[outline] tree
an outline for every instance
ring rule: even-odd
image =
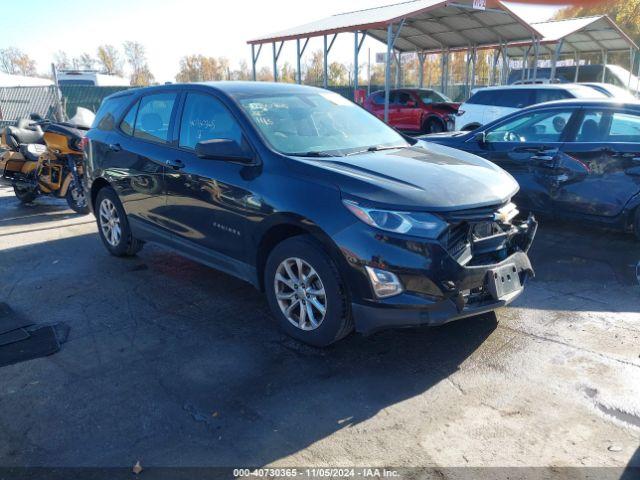
[[[247,63],[245,60],[241,60],[238,69],[232,72],[232,79],[235,80],[247,81],[252,79],[252,73],[249,68]]]
[[[100,69],[104,74],[122,76],[123,74],[123,62],[115,46],[108,44],[98,46],[97,53],[97,60]]]
[[[346,67],[342,63],[336,62],[331,62],[328,67],[328,84],[334,86],[342,86],[347,85],[348,81],[348,75]]]
[[[91,70],[94,68],[96,61],[90,54],[85,52],[77,59],[77,62],[79,66],[79,68],[87,70]]]
[[[272,69],[268,68],[270,67],[263,67],[257,72],[256,76],[258,81],[273,81],[274,79]]]
[[[228,79],[230,75],[229,68],[229,63],[227,59],[222,57],[217,58],[213,57],[208,57],[201,55],[189,55],[184,57],[180,61],[180,69],[176,77],[176,81],[181,82],[189,82],[206,81],[223,80]]]
[[[36,63],[26,54],[14,47],[9,47],[4,49],[0,49],[0,70],[6,73],[29,76],[36,76]]]
[[[54,55],[54,65],[57,70],[66,70],[71,68],[71,63],[68,56],[66,52],[59,50]]]
[[[123,46],[126,59],[131,69],[130,84],[133,86],[146,86],[152,83],[155,79],[148,66],[145,49],[140,43],[133,41],[125,41]]]
[[[303,83],[310,85],[321,85],[323,81],[324,67],[323,58],[323,54],[322,50],[317,50],[312,52],[311,59],[306,66],[305,72],[303,76]]]
[[[296,83],[296,76],[295,71],[292,66],[289,62],[285,62],[281,67],[279,77],[279,81],[286,83]]]

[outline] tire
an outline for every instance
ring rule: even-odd
[[[95,212],[99,235],[103,243],[107,249],[112,255],[120,257],[133,256],[142,248],[143,242],[133,237],[125,211],[115,191],[109,187],[104,187],[98,193],[95,206]],[[116,225],[119,229],[119,236],[114,231]],[[109,218],[114,220],[109,224],[108,222]]]
[[[264,277],[265,290],[268,302],[273,315],[282,330],[290,336],[304,343],[317,347],[325,347],[347,336],[353,329],[349,298],[346,286],[335,264],[319,242],[309,235],[301,235],[284,240],[273,249],[266,262]],[[303,275],[308,276],[309,284],[293,285],[299,287],[305,287],[311,292],[319,292],[323,287],[324,297],[315,295],[299,290],[298,302],[289,315],[299,322],[295,326],[291,319],[286,316],[283,309],[292,305],[296,300],[292,298],[281,300],[277,298],[276,292],[278,288],[281,296],[294,295],[294,289],[277,279],[276,274],[283,275],[288,282],[291,278],[284,267],[284,262],[290,261],[289,265],[295,277],[298,272],[295,259],[303,261]],[[305,329],[301,328],[299,320],[302,313],[302,301],[306,301],[305,316]],[[318,324],[314,328],[307,313],[310,308]],[[320,310],[315,307],[318,303],[325,306],[325,312],[321,319]],[[317,275],[313,275],[308,267],[311,267]]]
[[[78,193],[74,182],[72,182],[67,189],[66,200],[69,207],[70,208],[77,213],[82,214],[89,214],[89,208],[87,198],[83,190]]]
[[[426,134],[441,133],[445,131],[445,126],[440,120],[432,118],[425,121],[423,128],[423,132]]]
[[[33,202],[37,197],[38,195],[31,190],[27,189],[23,189],[13,185],[15,195],[21,203],[26,204]]]

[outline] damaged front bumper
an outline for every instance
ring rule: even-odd
[[[386,299],[362,298],[351,304],[356,330],[362,333],[371,333],[381,329],[429,325],[440,325],[456,320],[489,312],[512,302],[523,292],[527,280],[535,275],[527,253],[537,232],[537,222],[531,214],[526,221],[511,225],[476,239],[472,234],[463,246],[425,243],[422,250],[416,248],[415,241],[408,246],[416,253],[420,253],[423,261],[427,258],[426,269],[417,269],[387,261],[385,268],[397,275],[406,287],[402,294]]]

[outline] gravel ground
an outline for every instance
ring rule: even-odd
[[[139,459],[143,465],[200,466],[284,465],[327,466],[605,466],[620,467],[640,461],[640,291],[634,267],[640,259],[640,245],[627,236],[544,221],[531,254],[537,277],[516,304],[491,314],[438,327],[383,332],[367,337],[355,335],[324,351],[302,346],[279,332],[270,319],[264,299],[251,286],[150,244],[132,260],[110,257],[98,239],[93,216],[76,216],[57,200],[40,199],[32,206],[20,206],[8,187],[0,187],[0,300],[35,323],[65,322],[70,328],[68,340],[57,355],[0,368],[0,466],[131,466]]]

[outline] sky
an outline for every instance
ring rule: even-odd
[[[36,60],[38,71],[48,72],[55,53],[61,49],[71,57],[87,52],[94,56],[98,45],[109,43],[121,48],[123,41],[132,40],[142,43],[146,49],[149,66],[158,82],[173,81],[179,67],[180,58],[189,54],[202,54],[208,56],[223,56],[229,59],[234,69],[243,58],[250,66],[250,47],[245,42],[251,38],[310,22],[333,14],[396,3],[396,0],[316,0],[312,1],[292,0],[107,0],[69,0],[65,1],[32,0],[12,3],[12,18],[25,19],[19,22],[4,21],[0,48],[17,47]],[[509,3],[509,7],[530,22],[543,21],[553,16],[558,7]],[[353,63],[353,35],[343,34],[338,36],[331,53],[330,61]],[[286,42],[279,62],[288,61],[295,65],[295,42]],[[384,46],[374,40],[367,39],[360,54],[366,55],[369,48],[374,59],[376,52],[384,52]],[[271,65],[271,51],[264,48],[257,68]],[[322,38],[310,40],[306,53],[322,48]]]

